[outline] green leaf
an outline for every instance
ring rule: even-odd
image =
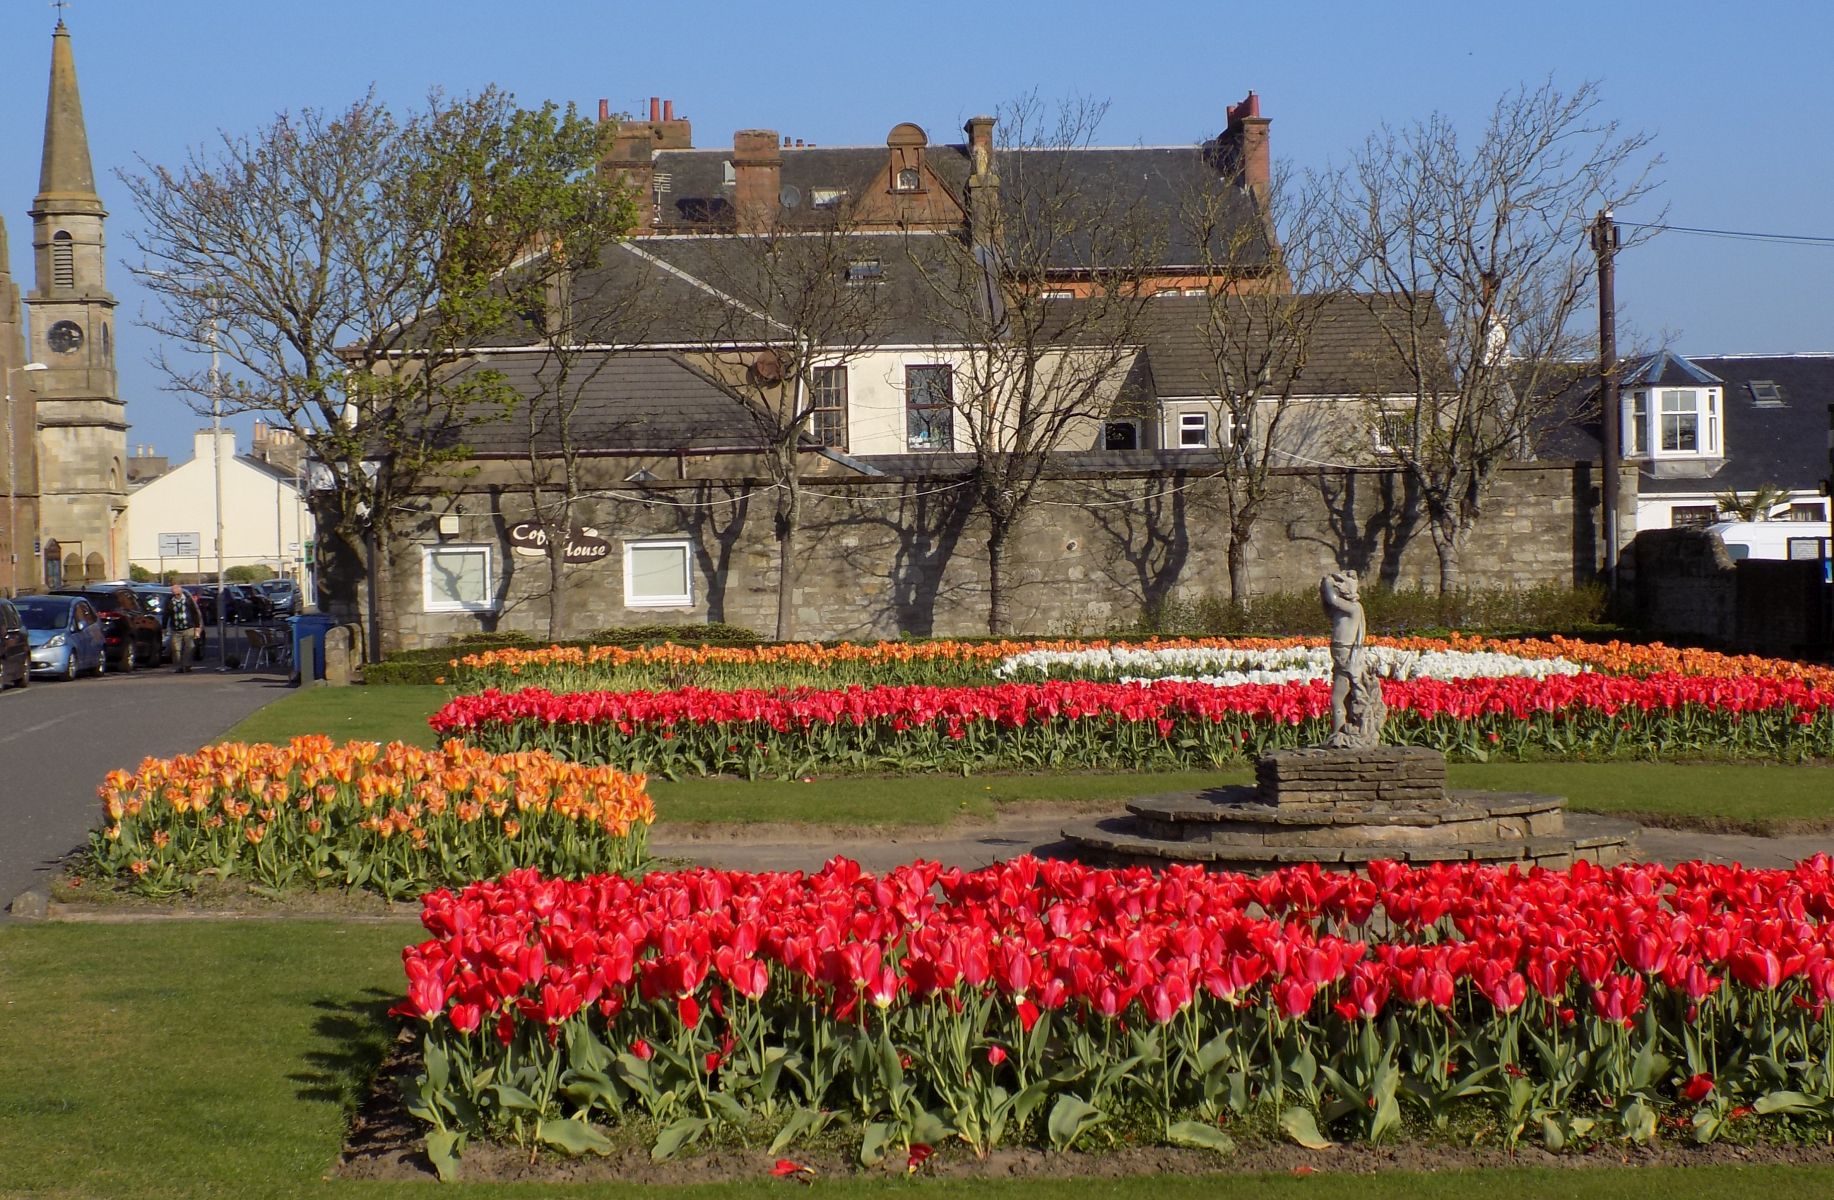
[[[449,1059],[444,1049],[429,1032],[423,1040],[423,1057],[427,1070],[428,1081],[436,1092],[443,1092],[447,1090],[450,1078]]]
[[[1297,1106],[1286,1109],[1279,1119],[1279,1128],[1294,1142],[1308,1149],[1321,1150],[1332,1148],[1336,1144],[1320,1135],[1314,1115],[1310,1110]]]
[[[871,1167],[876,1165],[884,1159],[886,1152],[896,1130],[892,1124],[887,1122],[874,1122],[867,1125],[864,1130],[859,1160],[863,1166]]]
[[[1217,1127],[1188,1119],[1169,1126],[1166,1132],[1167,1139],[1171,1144],[1212,1150],[1224,1154],[1234,1153],[1236,1146],[1232,1138]]]
[[[942,1115],[932,1110],[924,1110],[911,1123],[908,1133],[909,1139],[913,1142],[935,1146],[945,1142],[954,1132]]]
[[[1107,1120],[1106,1116],[1088,1102],[1074,1095],[1066,1093],[1061,1095],[1053,1106],[1047,1121],[1047,1131],[1052,1148],[1060,1151],[1069,1149],[1080,1135]]]
[[[499,1083],[488,1089],[495,1099],[498,1108],[505,1111],[539,1112],[538,1105],[526,1092],[509,1084]]]
[[[1551,1152],[1557,1153],[1564,1149],[1567,1143],[1567,1135],[1563,1125],[1553,1118],[1543,1118],[1542,1125],[1544,1145]]]
[[[1195,1063],[1197,1071],[1200,1075],[1207,1075],[1230,1056],[1231,1040],[1227,1031],[1218,1034],[1202,1045],[1197,1052]]]
[[[586,1109],[597,1103],[612,1112],[621,1107],[628,1093],[618,1082],[597,1070],[575,1069],[563,1076],[559,1090],[563,1097],[578,1108]]]
[[[667,1160],[703,1135],[712,1123],[709,1119],[697,1117],[679,1119],[663,1129],[651,1151],[651,1159],[658,1162]]]
[[[575,1157],[588,1153],[607,1155],[612,1148],[609,1139],[600,1131],[581,1121],[568,1119],[556,1120],[539,1120],[536,1125],[537,1140]]]
[[[1627,1137],[1634,1143],[1641,1145],[1646,1144],[1654,1138],[1657,1128],[1657,1117],[1653,1108],[1639,1100],[1634,1100],[1625,1106],[1620,1116],[1621,1124]]]
[[[1753,1104],[1753,1108],[1758,1114],[1767,1115],[1782,1113],[1802,1113],[1818,1111],[1825,1106],[1821,1103],[1799,1091],[1787,1090],[1779,1090],[1767,1094],[1757,1099]]]
[[[427,1135],[426,1152],[441,1181],[448,1183],[455,1182],[460,1176],[460,1157],[465,1135],[460,1132],[445,1130],[434,1130]]]
[[[725,1121],[736,1126],[743,1125],[749,1119],[749,1115],[743,1104],[729,1093],[715,1091],[709,1094],[707,1099]]]

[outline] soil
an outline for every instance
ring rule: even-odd
[[[1416,1140],[1378,1146],[1345,1142],[1320,1151],[1257,1136],[1240,1138],[1232,1154],[1174,1147],[1126,1145],[1098,1152],[999,1149],[979,1159],[964,1147],[942,1146],[921,1166],[920,1174],[952,1179],[1065,1178],[1109,1179],[1162,1174],[1360,1174],[1484,1169],[1728,1165],[1834,1165],[1834,1144],[1735,1143],[1723,1140],[1706,1146],[1661,1142],[1644,1147],[1602,1142],[1586,1150],[1556,1154],[1526,1142],[1512,1152],[1499,1146],[1465,1146]],[[658,1185],[753,1181],[768,1177],[779,1159],[788,1159],[814,1173],[801,1178],[890,1177],[906,1173],[905,1155],[894,1149],[880,1167],[862,1168],[851,1149],[830,1144],[817,1149],[799,1146],[775,1155],[762,1147],[723,1146],[690,1149],[673,1160],[654,1162],[646,1146],[624,1138],[611,1155],[568,1158],[545,1150],[535,1154],[509,1143],[470,1141],[461,1152],[461,1177],[468,1182],[532,1182],[552,1184],[605,1181]],[[413,1042],[404,1035],[378,1072],[352,1123],[332,1176],[339,1178],[389,1181],[437,1179],[424,1150],[425,1129],[404,1108],[399,1087],[419,1070]]]

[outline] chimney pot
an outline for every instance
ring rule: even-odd
[[[649,118],[652,123],[658,123],[661,119],[660,98],[652,96],[649,101],[649,106],[650,114]]]
[[[598,102],[598,122],[603,123],[608,121],[610,116],[609,103],[608,98],[600,98]]]
[[[674,121],[674,116],[673,103],[672,99],[665,99],[663,102],[663,110],[662,119],[665,121]]]
[[[786,135],[782,139],[782,146],[786,148],[790,147],[792,144],[792,140],[790,136]]]

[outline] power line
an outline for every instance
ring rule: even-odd
[[[1834,236],[1818,236],[1739,231],[1660,224],[1648,224],[1618,220],[1618,224],[1633,228],[1729,239],[1797,245],[1834,246]]]

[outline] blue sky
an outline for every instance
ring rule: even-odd
[[[1261,94],[1276,157],[1302,169],[1341,159],[1375,127],[1441,112],[1474,125],[1503,91],[1550,75],[1562,88],[1597,79],[1610,116],[1657,135],[1663,186],[1645,213],[1666,203],[1672,225],[1834,237],[1833,4],[1820,0],[1568,2],[1280,0],[1256,5],[1136,0],[1127,3],[929,2],[621,4],[603,0],[323,0],[288,5],[252,0],[73,0],[68,11],[99,187],[110,210],[110,283],[121,304],[119,359],[133,442],[185,459],[198,418],[145,365],[153,344],[133,323],[146,304],[121,267],[136,214],[112,172],[144,159],[171,164],[221,130],[252,131],[286,108],[344,106],[374,84],[386,102],[408,108],[435,86],[457,94],[498,83],[529,104],[552,100],[638,112],[652,94],[673,98],[700,145],[728,145],[735,128],[766,127],[822,144],[879,144],[892,124],[914,119],[937,141],[957,140],[962,120],[1027,91],[1108,99],[1105,144],[1195,142],[1220,130],[1226,106],[1253,89]],[[1694,353],[1834,351],[1834,245],[1798,247],[1667,233],[1620,260],[1619,300],[1632,337]],[[29,208],[36,189],[53,10],[44,0],[0,0],[0,197],[17,283],[31,285]]]

